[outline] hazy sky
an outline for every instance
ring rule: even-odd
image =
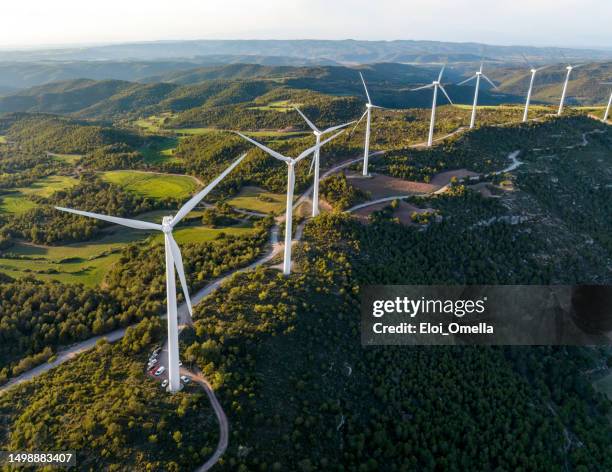
[[[312,0],[105,0],[101,1],[73,0],[4,0],[0,6],[0,47],[157,40],[164,39],[344,39],[348,38],[369,40],[422,39],[449,41],[470,41],[505,44],[612,47],[612,0]]]

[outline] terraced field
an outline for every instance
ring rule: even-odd
[[[127,190],[147,197],[159,199],[162,198],[174,198],[183,199],[192,195],[198,187],[197,181],[192,177],[183,175],[161,174],[138,171],[119,170],[121,171],[109,171],[102,174],[104,180],[123,187]]]

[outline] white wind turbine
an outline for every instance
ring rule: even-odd
[[[288,175],[285,229],[284,256],[283,271],[284,275],[289,275],[291,268],[291,252],[292,230],[293,201],[295,178],[295,165],[300,161],[315,151],[321,146],[332,140],[344,131],[340,131],[331,137],[304,151],[298,157],[294,158],[287,157],[248,137],[238,132],[235,133],[258,147],[273,157],[284,162],[288,165]]]
[[[562,113],[565,99],[570,76],[573,69],[574,69],[583,65],[585,64],[581,64],[574,66],[570,65],[569,63],[566,67],[567,72],[566,75],[562,91],[562,96],[561,94],[560,102],[557,114],[559,117]]]
[[[245,153],[233,163],[205,188],[189,200],[174,216],[164,216],[161,225],[149,222],[122,218],[60,207],[55,209],[82,216],[89,217],[137,229],[162,231],[164,235],[166,272],[167,308],[168,338],[168,376],[169,380],[168,391],[177,393],[181,388],[179,373],[178,324],[177,315],[176,284],[174,267],[176,268],[190,315],[192,315],[192,309],[180,250],[172,235],[172,230],[213,188],[245,158]]]
[[[474,128],[475,124],[476,112],[479,90],[480,83],[481,77],[488,81],[494,88],[498,88],[482,71],[483,67],[483,63],[481,62],[479,70],[475,74],[469,78],[457,84],[459,86],[464,84],[470,81],[475,78],[476,80],[473,104],[470,123],[470,129]]]
[[[608,118],[610,110],[612,103],[612,89],[610,95],[604,115],[603,120],[605,122],[606,122]],[[603,85],[612,85],[612,82],[604,82]]]
[[[366,128],[364,150],[363,175],[366,176],[368,175],[368,167],[369,151],[370,141],[371,119],[371,109],[376,108],[382,109],[384,107],[378,106],[373,104],[369,95],[365,81],[361,72],[359,72],[360,77],[364,87],[367,99],[366,108],[365,112],[362,115],[357,122],[355,128],[357,127],[364,117],[367,117],[366,122]]]
[[[532,92],[536,73],[541,70],[542,70],[547,68],[551,66],[547,66],[536,68],[531,64],[529,62],[525,56],[523,55],[524,60],[530,68],[531,77],[528,90],[526,99],[524,112],[522,121],[525,122],[528,120],[528,115]]]
[[[454,105],[452,101],[441,83],[441,80],[445,67],[444,65],[441,70],[437,79],[430,84],[412,89],[412,91],[416,91],[431,88],[434,90],[433,96],[433,100],[430,125],[427,146],[431,147],[433,143],[433,135],[435,123],[435,117],[437,98],[437,92],[439,87],[449,101],[451,105]]]
[[[301,112],[298,107],[294,107],[295,109],[301,116],[312,130],[316,138],[316,145],[317,147],[314,154],[311,166],[311,171],[314,166],[313,198],[312,207],[312,216],[314,217],[319,214],[319,182],[320,160],[320,153],[321,137],[327,134],[355,123],[355,120],[344,124],[331,127],[321,131]]]

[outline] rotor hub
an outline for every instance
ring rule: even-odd
[[[172,229],[171,223],[174,217],[170,216],[164,216],[162,220],[162,231],[165,233],[171,233]]]

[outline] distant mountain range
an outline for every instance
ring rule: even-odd
[[[112,79],[117,80],[138,81],[169,77],[178,83],[180,72],[198,68],[234,64],[252,64],[275,67],[284,66],[319,66],[394,63],[433,64],[448,63],[459,67],[478,62],[482,59],[498,64],[524,63],[523,54],[530,61],[538,64],[560,62],[565,59],[577,62],[587,62],[612,60],[612,50],[543,48],[523,46],[498,46],[475,43],[458,43],[427,41],[283,40],[199,40],[195,41],[166,41],[53,49],[0,51],[0,96],[16,90],[51,82],[84,78],[98,80]]]

